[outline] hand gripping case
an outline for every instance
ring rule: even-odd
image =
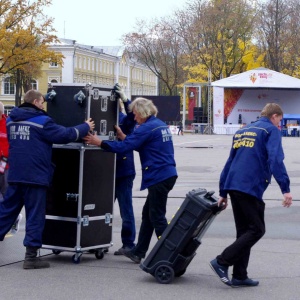
[[[190,190],[185,199],[166,229],[144,261],[140,264],[140,268],[146,272],[154,276],[158,282],[166,284],[172,282],[174,277],[178,277],[184,274],[188,266],[196,254],[196,250],[200,245],[203,236],[218,213],[222,210],[217,203],[218,199],[214,195],[213,191],[209,192],[205,189]]]

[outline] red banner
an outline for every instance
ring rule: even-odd
[[[188,120],[194,121],[194,107],[196,107],[198,96],[198,92],[196,87],[189,87],[188,90]]]

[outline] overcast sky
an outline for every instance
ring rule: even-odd
[[[110,46],[121,45],[120,39],[123,34],[133,31],[137,19],[145,19],[149,20],[156,17],[169,16],[175,9],[184,7],[188,0],[94,0],[52,0],[52,6],[45,9],[45,13],[50,17],[55,17],[54,26],[57,31],[56,35],[61,38],[74,39],[79,43],[96,46]]]

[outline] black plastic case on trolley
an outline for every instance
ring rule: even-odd
[[[52,183],[48,193],[46,211],[46,220],[43,235],[43,243],[42,248],[50,249],[56,254],[66,251],[74,252],[72,259],[74,263],[79,263],[83,252],[94,252],[96,257],[101,260],[104,256],[104,251],[113,245],[112,237],[113,208],[115,193],[115,154],[103,151],[100,147],[86,145],[82,142],[59,145],[53,145],[52,161],[55,166]],[[48,93],[55,91],[53,99],[47,101],[47,111],[55,120],[59,124],[65,126],[72,126],[83,123],[89,116],[95,121],[97,134],[103,140],[107,139],[111,140],[115,139],[114,130],[114,125],[118,124],[118,101],[111,92],[112,89],[88,85],[84,86],[77,84],[73,85],[55,84],[48,89]],[[78,94],[82,96],[82,102],[77,100]]]
[[[197,189],[189,192],[181,206],[172,219],[170,223],[149,254],[144,261],[140,264],[140,268],[146,272],[154,276],[158,282],[166,284],[172,282],[174,277],[178,277],[184,274],[188,266],[196,254],[196,250],[200,245],[203,236],[216,216],[222,209],[217,204],[218,199],[213,196],[214,192],[209,192],[205,189]]]

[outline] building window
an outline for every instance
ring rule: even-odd
[[[60,81],[56,78],[50,77],[49,79],[48,77],[48,82],[51,83],[57,83]]]
[[[4,105],[4,114],[8,116],[13,108],[16,106],[12,105]]]
[[[33,79],[32,81],[31,79],[31,88],[34,90],[38,90],[37,81]]]
[[[15,84],[12,82],[11,77],[8,77],[4,79],[4,94],[7,95],[14,95],[15,93]]]
[[[58,65],[57,62],[50,62],[49,66],[52,67],[56,67],[57,69]]]

